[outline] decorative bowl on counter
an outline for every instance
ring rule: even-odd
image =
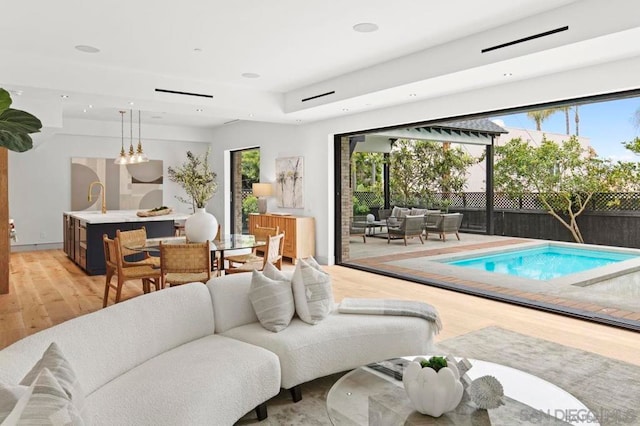
[[[164,206],[156,208],[149,210],[143,211],[139,211],[135,214],[140,217],[147,217],[158,216],[167,215],[171,213],[172,213],[172,209],[169,207]]]

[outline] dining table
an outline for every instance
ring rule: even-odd
[[[219,253],[221,262],[224,262],[224,252],[230,250],[251,249],[266,245],[266,241],[256,239],[255,235],[247,234],[226,234],[219,238],[210,241],[211,260],[211,264],[215,265],[216,254]],[[169,236],[163,237],[147,238],[144,245],[127,246],[128,249],[144,252],[154,255],[155,254],[159,256],[160,250],[160,244],[185,244],[187,241],[185,236]],[[222,264],[221,271],[224,270],[224,264]]]

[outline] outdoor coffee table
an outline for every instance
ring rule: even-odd
[[[557,386],[538,377],[516,369],[490,362],[469,359],[472,365],[467,374],[472,379],[491,374],[500,381],[504,389],[503,406],[489,410],[480,410],[464,397],[457,409],[438,418],[423,415],[415,411],[402,385],[402,381],[367,367],[360,367],[346,374],[335,383],[327,395],[327,411],[333,425],[377,425],[381,426],[406,425],[471,425],[475,426],[502,425],[508,426],[524,424],[549,425],[564,425],[568,424],[587,425],[599,425],[596,417],[586,406],[573,396]],[[407,357],[410,361],[414,357]]]
[[[376,236],[375,229],[377,228],[381,228],[387,225],[386,221],[377,221],[354,221],[353,226],[357,228],[365,228],[368,236]]]

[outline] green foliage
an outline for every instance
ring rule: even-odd
[[[256,197],[252,195],[249,196],[243,200],[242,205],[242,209],[243,215],[245,218],[248,214],[253,213],[257,213],[258,211],[258,202],[257,197]]]
[[[390,158],[390,187],[392,199],[404,205],[415,205],[424,204],[424,200],[430,200],[434,192],[457,193],[463,191],[466,184],[466,172],[469,167],[480,160],[466,153],[461,147],[453,147],[448,143],[442,143],[430,141],[401,140],[395,142]]]
[[[525,192],[537,192],[540,201],[549,213],[557,219],[570,231],[577,242],[584,242],[576,221],[577,216],[584,212],[594,193],[608,190],[613,183],[611,174],[612,166],[608,161],[598,159],[593,151],[582,147],[576,137],[573,136],[560,144],[543,138],[540,146],[535,147],[519,139],[513,139],[503,146],[496,147],[496,152],[494,171],[494,187],[514,198],[522,196]]]
[[[428,360],[421,360],[420,363],[423,369],[427,367],[431,368],[437,372],[442,368],[447,367],[447,362],[445,358],[437,356],[433,356]]]
[[[260,174],[260,149],[250,149],[242,152],[241,170],[242,176],[242,185],[244,189],[251,189],[253,183],[259,182]]]
[[[8,92],[0,87],[0,147],[4,147],[12,151],[21,152],[27,151],[33,147],[33,143],[29,134],[40,132],[42,125],[39,119],[27,112],[10,108],[12,101]]]
[[[362,202],[355,196],[352,197],[353,207],[353,211],[355,215],[359,215],[368,214],[370,210],[368,205],[366,203]]]
[[[204,208],[209,200],[212,198],[217,188],[216,178],[216,174],[210,170],[208,159],[210,149],[209,147],[204,155],[200,156],[195,155],[190,151],[187,152],[187,161],[177,168],[168,167],[168,171],[169,179],[181,185],[191,200],[185,199],[179,196],[175,197],[180,201],[188,204],[192,204],[192,208]]]

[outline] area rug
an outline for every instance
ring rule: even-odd
[[[496,327],[489,327],[437,343],[437,352],[495,362],[525,371],[553,383],[567,391],[583,402],[598,418],[601,425],[640,425],[640,410],[637,405],[640,400],[640,367],[555,343]],[[263,425],[331,425],[326,410],[326,395],[333,384],[344,372],[312,381],[302,385],[303,401],[293,404],[288,391],[282,391],[268,403],[268,419],[263,422],[258,422],[253,411],[239,421],[238,425],[258,424]]]

